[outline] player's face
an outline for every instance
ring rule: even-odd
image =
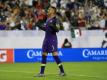
[[[54,12],[55,12],[53,8],[50,7],[48,10],[48,15],[54,14]]]

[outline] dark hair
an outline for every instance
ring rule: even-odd
[[[65,38],[64,43],[65,43],[69,42],[67,38]]]

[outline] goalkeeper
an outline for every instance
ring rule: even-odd
[[[37,26],[41,29],[45,31],[45,36],[42,47],[42,51],[43,51],[41,64],[40,73],[35,76],[42,77],[44,76],[44,73],[47,60],[46,62],[46,60],[48,53],[52,53],[53,57],[55,60],[58,66],[60,71],[59,75],[61,76],[65,76],[65,72],[64,71],[63,66],[58,56],[57,47],[58,41],[57,43],[57,38],[56,34],[59,30],[56,25],[57,24],[56,20],[57,22],[56,13],[56,8],[51,6],[52,7],[49,7],[47,15],[47,19],[45,24],[46,25],[42,26],[38,24],[35,25]]]

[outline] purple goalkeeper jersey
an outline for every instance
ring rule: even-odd
[[[57,51],[57,42],[58,44],[57,39],[56,32],[58,31],[55,30],[56,26],[56,18],[50,18],[52,19],[47,19],[46,23],[44,27],[45,31],[45,38],[44,39],[42,48],[43,52],[45,52],[49,53]]]

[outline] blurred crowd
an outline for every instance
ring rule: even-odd
[[[57,9],[57,16],[59,20],[60,31],[61,30],[70,30],[72,28],[77,28],[89,30],[102,29],[106,29],[107,27],[107,0],[0,0],[0,30],[39,30],[37,26],[36,28],[36,23],[40,20],[42,20],[46,18],[47,14],[47,10],[50,5],[56,7]],[[39,23],[42,24],[43,22]]]

